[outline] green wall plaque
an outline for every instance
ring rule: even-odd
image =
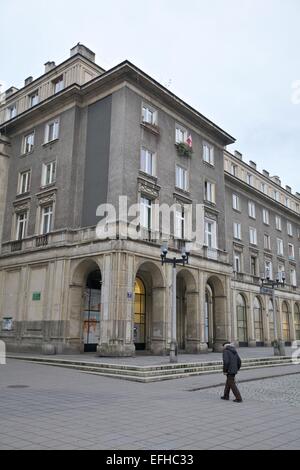
[[[41,299],[41,292],[33,292],[32,299],[34,301],[40,301]]]

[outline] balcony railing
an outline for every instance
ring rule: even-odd
[[[37,237],[36,236],[35,243],[36,247],[47,246],[48,244],[48,234],[44,234],[46,235],[41,235]]]
[[[12,252],[21,251],[22,249],[22,240],[19,240],[11,242],[11,250]]]

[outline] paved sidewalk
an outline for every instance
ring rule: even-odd
[[[39,356],[45,358],[71,360],[78,361],[95,362],[113,364],[119,364],[135,366],[148,366],[166,364],[170,364],[169,356],[158,356],[148,355],[138,352],[135,357],[116,358],[102,357],[96,356],[96,353],[90,353],[66,355],[54,355],[48,356],[39,354],[21,353],[11,353],[12,356],[33,357]],[[210,352],[212,353],[200,354],[178,354],[178,363],[191,363],[217,361],[222,361],[222,353],[218,353]],[[274,348],[265,347],[263,348],[241,348],[237,349],[242,359],[250,358],[269,357],[274,356]],[[291,347],[286,347],[286,355],[291,356],[293,351]]]
[[[118,380],[75,371],[12,360],[8,360],[8,364],[0,367],[0,449],[109,449],[113,450],[130,449],[175,449],[300,449],[300,366],[285,366],[272,369],[241,371],[238,377],[240,382],[239,386],[244,399],[242,404],[220,401],[223,387],[192,391],[197,388],[216,385],[224,381],[224,375],[192,377],[171,381],[146,384]],[[261,380],[265,375],[296,374]],[[242,379],[260,379],[253,382],[241,383]]]

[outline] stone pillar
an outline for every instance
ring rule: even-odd
[[[290,330],[291,342],[296,341],[296,337],[295,322],[294,313],[295,307],[295,303],[293,300],[291,303],[291,307],[290,324]]]
[[[225,296],[226,282],[223,276],[221,283],[222,281],[222,291],[225,293],[221,295],[221,292],[216,292],[217,288],[214,285],[214,306],[215,310],[214,314],[215,326],[215,335],[213,348],[215,352],[219,352],[223,351],[223,343],[228,340],[228,316],[229,314],[228,309],[227,296]],[[219,286],[219,291],[221,290]]]
[[[9,162],[10,152],[10,142],[8,138],[0,135],[0,253],[1,251],[1,246],[3,234],[3,228],[4,218],[6,203],[6,197],[8,177]]]
[[[248,346],[251,347],[256,347],[255,329],[254,324],[253,295],[251,292],[249,295],[249,306],[247,306],[247,311],[248,331]]]
[[[186,348],[186,352],[191,354],[201,352],[203,352],[203,348],[201,342],[201,337],[200,333],[201,329],[200,322],[199,305],[200,307],[199,296],[199,292],[195,291],[191,291],[186,293],[187,299],[187,327]]]
[[[149,329],[152,331],[151,342],[150,348],[152,353],[156,355],[167,355],[167,337],[166,300],[166,288],[162,286],[160,287],[152,287],[152,327]]]
[[[205,336],[205,295],[206,283],[206,279],[203,272],[201,270],[199,273],[199,283],[200,289],[198,298],[199,306],[199,326],[200,336],[199,353],[203,353],[207,352],[208,348],[208,347]]]
[[[238,345],[239,341],[238,334],[237,312],[237,291],[233,290],[232,297],[232,337],[231,341]]]
[[[277,327],[278,339],[280,342],[284,342],[283,337],[283,324],[282,319],[283,321],[282,312],[282,301],[279,297],[275,299],[275,304],[277,304],[278,308],[279,309],[275,308],[275,310],[274,314],[277,315]]]
[[[97,351],[99,356],[106,356],[110,357],[119,356],[133,356],[135,353],[135,347],[133,341],[133,314],[134,282],[133,257],[124,252],[113,252],[104,256],[103,284],[102,285],[102,315],[100,333],[100,339]]]
[[[261,297],[262,309],[262,321],[263,333],[263,337],[264,345],[267,346],[271,346],[270,336],[268,316],[268,298],[267,296],[263,296]]]

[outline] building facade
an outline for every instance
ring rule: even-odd
[[[193,241],[187,232],[188,218],[195,224],[200,217],[200,242],[192,245],[189,264],[177,270],[177,338],[179,349],[186,352],[201,353],[212,349],[219,350],[223,342],[228,339],[244,345],[270,345],[273,337],[270,301],[267,295],[260,293],[259,278],[264,271],[273,278],[278,271],[286,271],[287,288],[277,296],[276,313],[281,326],[280,334],[287,343],[299,337],[300,294],[296,284],[299,278],[300,199],[267,175],[259,172],[225,149],[235,141],[232,137],[128,61],[106,71],[96,65],[94,53],[79,43],[71,51],[70,58],[58,66],[51,62],[45,63],[45,73],[35,81],[30,76],[22,89],[10,88],[0,109],[0,317],[1,321],[0,337],[11,351],[61,352],[98,351],[99,355],[132,356],[136,350],[144,349],[154,354],[167,354],[170,348],[172,299],[172,266],[160,264],[161,242],[167,237],[156,213],[158,204],[171,208],[171,230],[168,234],[169,254],[179,256],[186,241]],[[120,207],[120,196],[125,197],[127,207],[139,204],[138,219],[132,212],[126,222]],[[109,218],[98,209],[104,203],[116,209],[116,217]],[[98,227],[103,221],[108,235],[99,237]],[[188,209],[196,205],[201,209],[198,215]],[[261,221],[268,210],[269,224]],[[276,228],[277,218],[281,219],[281,230]]]

